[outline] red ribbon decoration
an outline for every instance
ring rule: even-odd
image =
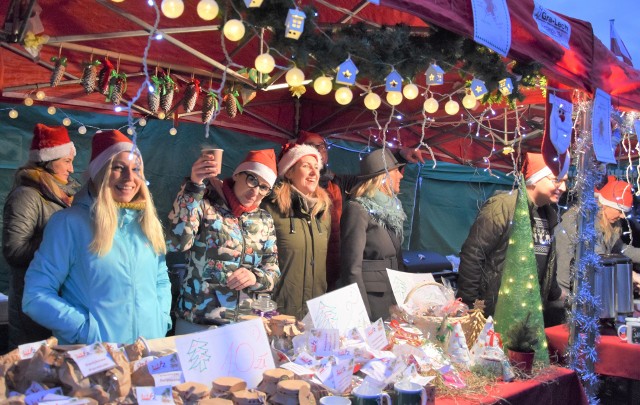
[[[487,334],[489,337],[489,346],[492,347],[494,346],[494,337],[497,337],[498,344],[501,349],[503,347],[502,340],[500,334],[501,333],[498,333],[493,330],[489,330],[487,333]]]

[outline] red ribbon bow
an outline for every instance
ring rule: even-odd
[[[496,337],[498,342],[499,347],[502,348],[502,342],[501,338],[500,333],[498,333],[493,330],[489,330],[487,333],[487,334],[489,337],[489,346],[492,347],[494,346],[494,337]]]

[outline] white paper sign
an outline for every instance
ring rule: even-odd
[[[304,376],[313,375],[314,371],[308,368],[298,364],[290,362],[290,363],[281,364],[280,367],[288,370],[293,372],[294,373],[299,376]]]
[[[46,344],[46,340],[42,340],[37,342],[29,343],[18,346],[19,353],[20,359],[24,360],[25,359],[29,359],[33,357],[40,347]]]
[[[357,284],[354,283],[350,285],[333,291],[316,298],[307,301],[307,305],[313,321],[314,327],[320,329],[338,329],[341,334],[354,327],[359,327],[366,328],[370,323],[364,303]]]
[[[158,374],[172,372],[181,371],[180,362],[177,353],[172,354],[155,359],[148,363],[147,366],[149,373],[153,375]]]
[[[376,350],[380,350],[387,346],[389,343],[385,333],[383,320],[380,318],[375,322],[371,325],[365,329],[365,338],[366,342],[372,349]]]
[[[501,55],[506,57],[511,45],[511,26],[509,10],[505,0],[471,0],[473,14],[474,26],[474,40],[479,43],[486,46]]]
[[[308,345],[309,351],[317,356],[328,356],[339,348],[340,342],[340,335],[338,329],[312,329],[308,337]]]
[[[199,382],[210,387],[213,380],[223,376],[231,376],[241,378],[247,382],[248,388],[255,388],[261,380],[264,371],[275,367],[264,325],[260,318],[247,321],[201,332],[176,337],[176,347],[184,375],[185,381]]]
[[[152,374],[154,380],[154,384],[156,387],[161,386],[176,386],[185,382],[182,371],[172,371],[170,372],[166,372],[162,373]]]
[[[613,151],[611,137],[611,125],[610,121],[611,101],[610,95],[600,89],[596,89],[595,97],[593,102],[592,115],[592,139],[594,150],[597,160],[603,163],[617,163]]]
[[[95,343],[79,349],[70,351],[68,353],[71,358],[75,361],[84,377],[87,377],[93,374],[110,369],[116,366],[116,365],[104,346],[100,343]]]
[[[331,371],[332,387],[336,391],[342,393],[346,392],[351,385],[353,374],[354,365],[354,361],[353,357],[349,356],[344,356],[336,359],[336,364],[332,367]]]
[[[534,10],[532,16],[537,25],[540,32],[550,37],[560,45],[567,49],[570,49],[569,40],[571,36],[571,26],[569,22],[561,18],[537,3],[534,3]]]
[[[135,387],[137,402],[138,404],[155,405],[166,405],[175,404],[172,394],[172,386],[162,386],[160,387]]]
[[[395,299],[398,304],[403,304],[408,294],[414,286],[426,282],[435,282],[433,275],[429,273],[410,273],[387,269],[387,273]],[[441,293],[438,286],[424,288],[425,291],[421,291],[421,298],[426,294],[435,295],[444,302],[445,298]]]

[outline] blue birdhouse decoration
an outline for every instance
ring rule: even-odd
[[[444,82],[444,70],[436,64],[431,64],[427,70],[425,74],[426,74],[426,85],[442,85]]]
[[[263,2],[263,0],[244,0],[246,7],[251,8],[255,8],[260,7]]]
[[[476,99],[480,99],[481,98],[488,92],[485,84],[484,81],[474,78],[471,83],[470,88],[470,89],[472,93],[476,98]]]
[[[500,91],[502,95],[507,96],[513,93],[513,86],[512,81],[510,78],[506,78],[499,81],[499,91]]]
[[[298,9],[289,9],[287,18],[285,24],[287,29],[286,30],[285,37],[294,39],[298,39],[304,31],[304,23],[306,16],[304,12]]]
[[[385,88],[387,92],[394,91],[402,91],[402,78],[400,74],[394,69],[393,69],[391,73],[386,77],[386,86]]]
[[[351,85],[355,84],[356,78],[358,72],[357,68],[350,57],[338,66],[338,71],[335,80],[337,84],[347,85]]]

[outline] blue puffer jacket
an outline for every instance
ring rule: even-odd
[[[163,338],[171,325],[170,313],[171,297],[170,284],[164,257],[155,253],[141,230],[138,220],[139,211],[128,209],[119,209],[119,225],[115,234],[112,249],[102,258],[89,251],[89,245],[93,236],[90,209],[93,200],[85,188],[76,196],[72,206],[53,215],[45,229],[43,241],[26,273],[23,303],[23,310],[35,321],[50,329],[62,344],[103,342],[132,343],[140,336],[147,338]]]

